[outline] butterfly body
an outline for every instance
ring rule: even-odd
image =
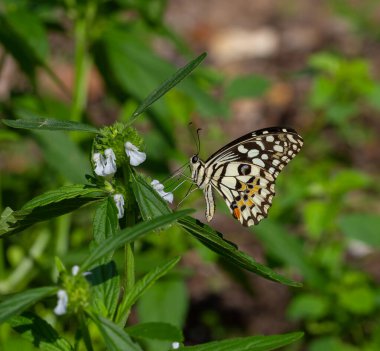
[[[245,226],[250,226],[258,223],[267,216],[275,192],[274,187],[275,179],[284,166],[298,153],[303,144],[303,140],[293,129],[280,127],[272,127],[249,133],[231,142],[210,156],[205,162],[199,159],[198,155],[194,155],[190,158],[191,176],[194,183],[204,192],[206,203],[206,218],[209,222],[213,217],[215,210],[215,204],[213,190],[217,191],[224,199],[230,210],[231,214]]]

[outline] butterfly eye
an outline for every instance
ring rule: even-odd
[[[197,155],[195,155],[191,158],[191,162],[195,164],[196,163],[197,163],[199,159]]]

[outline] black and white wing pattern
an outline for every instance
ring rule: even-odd
[[[225,200],[233,216],[246,226],[258,224],[263,218],[267,217],[275,191],[274,187],[277,176],[284,167],[300,150],[303,144],[303,138],[294,130],[289,128],[273,127],[251,132],[226,145],[211,156],[205,163],[205,168],[210,176],[210,182],[212,186]]]

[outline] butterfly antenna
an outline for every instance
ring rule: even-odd
[[[199,155],[200,149],[200,140],[199,133],[201,130],[201,128],[199,128],[196,130],[196,134],[195,136],[194,129],[191,128],[191,134],[195,144],[197,148],[196,156],[197,155]],[[192,124],[192,123],[191,121],[189,124],[189,128]]]
[[[197,155],[199,155],[200,151],[200,131],[203,129],[199,128],[198,128],[196,132],[197,134]]]

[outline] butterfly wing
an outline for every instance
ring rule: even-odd
[[[225,200],[233,216],[246,226],[250,226],[258,223],[267,216],[275,193],[274,186],[276,177],[283,168],[299,151],[303,144],[303,140],[293,129],[273,127],[252,132],[230,143],[211,156],[206,162],[206,168],[211,170],[210,183]]]

